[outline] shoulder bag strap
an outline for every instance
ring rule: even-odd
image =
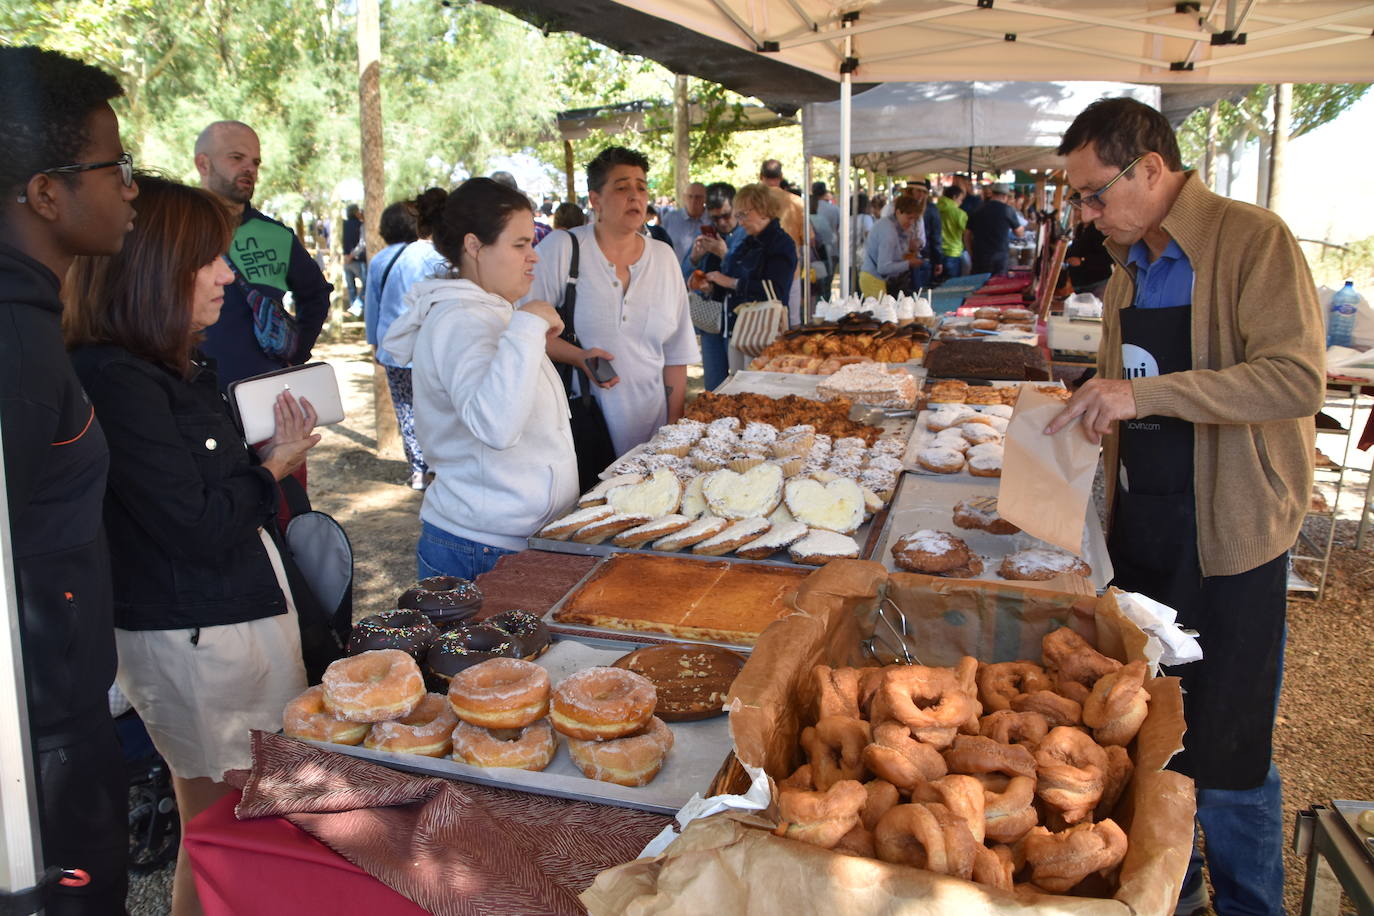
[[[560,312],[565,323],[562,339],[576,346],[581,347],[575,328],[575,317],[580,260],[580,246],[577,237],[570,230],[562,230],[567,232],[571,245],[570,263]],[[581,398],[585,406],[589,406],[593,398],[591,391],[593,384],[585,372],[577,369],[583,376],[581,384]],[[567,364],[560,364],[559,369],[570,397],[573,397],[571,383],[574,367]]]
[[[392,269],[411,242],[406,242],[396,254],[388,263],[383,273],[378,292],[379,297],[384,294],[387,280]]]

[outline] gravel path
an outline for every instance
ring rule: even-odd
[[[1336,540],[1326,594],[1321,602],[1298,598],[1290,600],[1286,672],[1275,735],[1275,756],[1284,779],[1285,822],[1290,837],[1297,810],[1335,798],[1374,799],[1374,710],[1367,698],[1374,695],[1374,602],[1374,535],[1359,552],[1354,549],[1355,522],[1337,521]],[[405,461],[376,457],[371,404],[371,366],[364,346],[354,343],[317,347],[316,358],[327,360],[339,370],[349,421],[324,431],[322,442],[310,455],[310,490],[315,507],[336,517],[349,532],[356,558],[354,604],[356,617],[390,607],[392,599],[409,585],[414,574],[414,551],[421,494],[407,489]],[[132,916],[152,916],[169,912],[171,867],[150,876],[133,877],[128,907]],[[1298,911],[1303,864],[1290,852],[1286,853],[1288,909]],[[1342,506],[1353,504],[1358,498],[1347,494]]]

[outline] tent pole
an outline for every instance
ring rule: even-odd
[[[839,206],[840,210],[839,253],[838,269],[840,276],[840,292],[843,297],[850,295],[850,237],[851,233],[850,200],[851,191],[849,179],[851,157],[852,83],[852,71],[855,64],[853,57],[853,36],[846,35],[844,42],[844,61],[842,68],[840,91],[841,114],[840,119],[840,155],[838,173],[845,179],[841,182]],[[847,19],[844,24],[846,31],[850,28],[851,24]]]
[[[12,555],[11,533],[3,458],[0,454],[0,611],[6,624],[0,628],[0,816],[3,820],[3,836],[0,840],[0,891],[15,892],[33,888],[42,867],[38,825],[36,819],[37,805],[28,721],[27,697],[24,685],[23,660],[19,631],[19,613]]]
[[[805,121],[803,117],[803,150],[802,197],[804,208],[804,217],[802,229],[801,254],[798,265],[801,272],[801,299],[799,313],[802,324],[809,323],[812,310],[811,250],[812,246],[812,227],[810,219],[812,171],[812,157],[805,150]]]

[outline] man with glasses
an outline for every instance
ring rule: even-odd
[[[68,361],[62,338],[60,284],[75,256],[118,253],[135,216],[131,202],[137,195],[132,159],[121,147],[118,120],[108,101],[123,94],[119,84],[105,72],[57,53],[32,47],[0,47],[0,134],[7,138],[0,162],[0,374],[0,425],[30,733],[44,866],[80,870],[69,877],[79,886],[51,885],[42,904],[50,914],[123,914],[126,889],[128,783],[106,696],[116,671],[110,565],[101,520],[109,455],[99,423]]]
[[[682,269],[690,290],[723,303],[727,291],[703,279],[692,281],[693,271],[701,271],[700,277],[717,270],[730,276],[736,276],[735,257],[740,245],[747,236],[743,226],[739,225],[733,207],[735,187],[725,182],[715,182],[706,187],[706,211],[710,226],[694,239],[687,257],[682,258]],[[702,332],[701,341],[705,390],[710,391],[724,381],[728,374],[728,353],[723,335]]]
[[[208,328],[202,350],[217,361],[217,376],[222,390],[234,381],[306,362],[327,316],[332,287],[313,258],[290,229],[251,206],[261,163],[260,142],[253,128],[238,121],[218,121],[207,126],[196,140],[194,156],[202,187],[215,194],[240,221],[228,253],[236,279],[224,288],[225,298],[218,322]],[[267,354],[259,347],[253,328],[253,313],[247,298],[247,288],[281,302],[289,291],[300,337],[295,354],[284,360]]]
[[[681,259],[687,256],[691,249],[694,240],[703,227],[710,225],[706,215],[708,191],[705,185],[699,182],[693,182],[688,186],[683,207],[666,208],[660,212],[659,224],[666,232],[671,240],[676,256]]]
[[[1095,101],[1072,124],[1059,147],[1080,217],[1102,230],[1115,269],[1107,285],[1098,377],[1085,383],[1045,432],[1052,434],[1079,420],[1066,434],[1102,441],[1113,515],[1108,544],[1118,588],[1141,592],[1178,610],[1178,624],[1200,631],[1205,658],[1170,672],[1182,678],[1187,734],[1171,767],[1195,779],[1197,811],[1218,913],[1283,913],[1282,817],[1279,776],[1271,761],[1272,730],[1282,671],[1288,555],[1307,509],[1313,474],[1314,417],[1324,399],[1324,336],[1322,315],[1304,256],[1282,219],[1268,210],[1216,196],[1183,164],[1172,128],[1159,112],[1130,98]],[[1177,912],[1192,913],[1206,906],[1207,896],[1195,850]]]

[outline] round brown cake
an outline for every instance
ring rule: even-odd
[[[735,652],[709,645],[660,645],[641,648],[616,660],[613,665],[642,675],[653,683],[657,692],[657,703],[654,714],[665,721],[684,721],[702,719],[722,714],[725,699],[732,682],[744,665],[745,659]]]

